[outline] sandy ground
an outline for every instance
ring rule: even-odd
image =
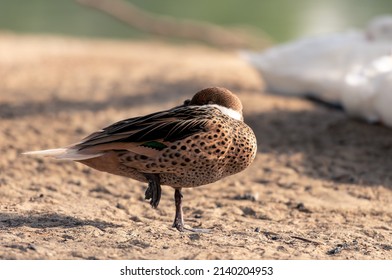
[[[0,34],[0,258],[5,259],[392,259],[392,130],[381,126],[371,125],[349,119],[341,112],[319,106],[306,100],[276,96],[264,92],[262,78],[234,53],[193,45],[173,45],[156,42],[85,40],[42,36],[36,37]],[[211,234],[181,233],[170,227],[174,214],[173,190],[165,185],[160,206],[154,211],[143,198],[145,185],[136,181],[96,171],[77,163],[34,158],[20,155],[22,151],[59,147],[74,143],[90,133],[120,119],[145,114],[177,105],[200,89],[213,85],[226,87],[238,94],[243,102],[246,122],[253,128],[258,139],[258,154],[254,163],[244,172],[204,187],[184,190],[184,210],[187,225],[213,229]]]

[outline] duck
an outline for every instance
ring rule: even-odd
[[[198,91],[192,98],[187,100],[182,104],[170,109],[119,121],[93,133],[77,143],[62,148],[25,152],[24,155],[51,157],[55,159],[75,161],[100,171],[133,179],[147,184],[145,199],[149,201],[152,208],[157,208],[161,198],[161,185],[166,185],[174,188],[175,214],[173,225],[178,231],[207,232],[211,230],[186,227],[184,223],[182,204],[183,200],[182,189],[198,187],[215,182],[223,178],[240,172],[247,168],[254,160],[257,150],[257,142],[254,132],[244,121],[242,111],[243,107],[239,98],[228,89],[220,87],[211,87]]]
[[[345,110],[350,116],[365,120],[369,123],[380,123],[390,127],[392,127],[392,112],[391,108],[392,96],[391,90],[392,86],[392,54],[390,55],[386,55],[364,64],[358,65],[346,74],[342,87],[344,94],[342,94],[342,104]]]
[[[261,52],[242,51],[241,55],[249,64],[260,72],[269,92],[290,96],[310,97],[321,102],[344,110],[349,116],[362,119],[370,123],[376,123],[380,122],[390,126],[392,115],[392,110],[386,110],[382,100],[390,100],[390,87],[392,40],[392,15],[380,15],[369,21],[363,30],[350,30],[329,34],[306,37],[276,46]]]

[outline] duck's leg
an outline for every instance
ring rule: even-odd
[[[204,233],[208,233],[211,231],[207,229],[201,229],[189,228],[185,227],[183,218],[182,201],[183,196],[181,192],[181,189],[175,189],[174,197],[175,199],[175,205],[176,209],[175,218],[173,223],[173,227],[175,227],[178,231],[182,232],[186,230],[187,231],[197,232]]]
[[[175,218],[173,223],[173,227],[177,228],[178,231],[184,231],[184,222],[183,217],[182,202],[182,198],[183,196],[181,192],[181,189],[175,189],[174,197],[175,201],[176,212],[175,213]]]
[[[148,182],[148,187],[145,192],[145,199],[150,199],[150,204],[153,208],[157,208],[159,204],[161,196],[161,191],[160,178],[158,174],[144,174]]]

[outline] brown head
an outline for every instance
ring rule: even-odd
[[[206,105],[210,105],[218,107],[222,112],[227,114],[234,118],[242,120],[242,104],[239,98],[234,94],[226,88],[218,87],[211,87],[202,90],[196,93],[193,97],[188,104],[190,106],[194,105],[199,106]],[[233,114],[229,113],[234,110]],[[223,109],[219,108],[223,106]]]

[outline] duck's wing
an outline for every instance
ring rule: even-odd
[[[180,140],[197,133],[208,131],[213,124],[212,119],[218,114],[220,114],[220,110],[215,108],[203,106],[183,106],[164,111],[155,113],[140,117],[132,118],[120,121],[90,135],[72,147],[85,151],[92,150],[96,151],[113,150],[128,150],[136,152],[139,149],[148,148],[157,151],[161,150],[168,146],[172,142]]]

